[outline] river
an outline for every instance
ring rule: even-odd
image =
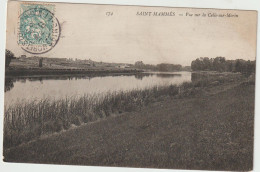
[[[97,94],[116,91],[127,91],[135,89],[143,89],[155,86],[175,84],[178,85],[184,82],[191,82],[191,72],[173,72],[161,73],[155,72],[153,73],[144,73],[129,75],[120,74],[107,76],[59,76],[37,77],[26,77],[10,78],[6,78],[5,85],[5,106],[10,106],[8,105],[14,104],[18,101],[35,101],[47,98],[52,99],[56,99],[74,96],[78,96],[86,94]]]

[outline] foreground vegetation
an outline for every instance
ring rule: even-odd
[[[183,169],[217,170],[228,171],[251,171],[253,166],[254,110],[254,82],[233,82],[229,81],[238,77],[234,76],[229,80],[223,80],[223,83],[214,81],[208,84],[204,87],[197,86],[193,88],[188,88],[183,94],[174,96],[162,96],[157,98],[156,102],[149,104],[137,111],[127,112],[120,115],[77,127],[68,131],[46,137],[43,137],[32,142],[9,149],[3,149],[4,161],[10,162],[81,165],[102,166],[110,166]]]
[[[204,73],[198,75],[203,77],[200,79],[194,80],[190,83],[185,83],[180,86],[173,85],[167,86],[157,86],[141,90],[135,89],[137,90],[115,92],[111,92],[106,94],[90,95],[84,95],[80,97],[69,97],[57,100],[44,99],[39,101],[23,102],[17,102],[17,103],[5,108],[4,129],[4,147],[7,148],[13,147],[18,145],[38,138],[43,135],[50,134],[64,130],[66,130],[73,126],[76,126],[110,116],[119,114],[123,112],[129,112],[139,110],[143,107],[165,96],[178,97],[197,95],[196,94],[201,88],[208,87],[230,82],[238,82],[246,80],[241,74],[211,74],[210,76]]]
[[[179,89],[175,86],[171,86],[169,87],[154,87],[149,89],[117,92],[95,95],[85,95],[81,97],[68,97],[64,99],[57,100],[43,99],[45,100],[26,102],[19,102],[9,107],[5,110],[5,119],[4,124],[5,128],[4,137],[4,146],[9,147],[19,145],[20,143],[29,141],[43,135],[68,129],[73,125],[79,125],[115,114],[118,114],[124,112],[136,110],[154,100],[158,97],[165,94],[176,95]]]

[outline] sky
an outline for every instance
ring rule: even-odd
[[[52,50],[38,56],[45,57],[88,59],[96,61],[124,63],[133,63],[137,61],[142,61],[146,64],[171,63],[185,65],[190,65],[192,60],[201,57],[206,57],[213,58],[219,56],[226,57],[226,59],[236,59],[255,60],[256,54],[256,41],[257,13],[253,11],[223,10],[209,9],[173,8],[157,7],[123,6],[58,3],[53,3],[55,10],[54,14],[61,26],[61,33],[59,41]],[[8,4],[6,48],[12,51],[17,57],[21,55],[36,56],[24,51],[17,43],[17,30],[19,17],[20,2],[12,1]],[[208,15],[214,13],[218,15],[230,13],[239,17],[209,17]],[[175,16],[152,16],[154,12],[160,12],[175,13]],[[151,12],[151,16],[137,15],[143,12]],[[114,13],[110,17],[107,12]],[[188,12],[193,16],[186,16]],[[196,18],[194,14],[201,14]],[[206,17],[200,16],[204,13]],[[183,17],[178,15],[183,13]]]

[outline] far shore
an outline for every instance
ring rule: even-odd
[[[36,77],[43,76],[53,76],[57,75],[58,76],[63,75],[61,76],[72,75],[98,75],[117,74],[130,74],[143,72],[143,70],[133,69],[88,69],[90,70],[84,69],[48,69],[44,68],[26,69],[23,68],[19,69],[6,69],[5,74],[6,77],[29,76],[38,76]]]
[[[63,69],[40,68],[7,68],[5,71],[5,76],[9,78],[14,77],[37,77],[58,76],[80,76],[84,75],[94,76],[99,75],[97,76],[117,75],[129,75],[143,73],[165,73],[165,71],[150,71],[139,69],[131,68],[119,69],[115,68],[99,69],[101,68],[93,69],[71,69],[67,68]],[[182,71],[170,71],[167,73],[172,72],[193,72],[191,71],[186,71],[180,70]],[[212,70],[208,72],[212,73]]]

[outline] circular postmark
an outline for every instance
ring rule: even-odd
[[[32,8],[25,11],[19,16],[18,31],[18,45],[25,51],[32,54],[42,54],[47,52],[51,50],[57,43],[59,39],[61,30],[60,25],[57,18],[47,9],[43,8]]]

